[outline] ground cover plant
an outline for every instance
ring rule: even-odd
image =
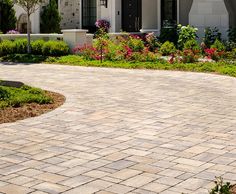
[[[18,82],[6,81],[0,81],[0,123],[11,122],[22,119],[39,115],[54,109],[63,104],[65,99],[62,95],[52,92],[42,90],[38,88],[31,87]]]
[[[19,88],[14,87],[2,86],[0,84],[0,108],[2,109],[8,107],[19,107],[27,103],[47,104],[53,103],[53,99],[50,97],[46,95],[44,91],[40,89],[27,86],[25,86],[25,85]]]
[[[233,185],[229,182],[224,182],[223,178],[221,177],[216,177],[214,189],[213,187],[209,193],[210,194],[236,194],[236,189],[235,185]]]

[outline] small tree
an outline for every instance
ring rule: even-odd
[[[43,10],[41,17],[41,26],[40,28],[42,33],[60,33],[60,26],[61,18],[60,14],[58,10],[58,6],[56,2],[56,0],[50,0],[50,2]]]
[[[14,30],[16,27],[16,22],[17,20],[15,15],[15,11],[13,7],[14,5],[12,0],[0,0],[0,32],[1,30],[4,34],[5,33],[10,30]]]
[[[31,34],[30,30],[31,28],[30,23],[31,25],[30,20],[31,13],[32,15],[39,7],[40,3],[44,2],[42,1],[44,0],[15,0],[15,2],[25,10],[27,15],[27,41],[28,39],[27,52],[30,53],[31,53],[30,38],[30,32]]]

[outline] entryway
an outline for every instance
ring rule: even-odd
[[[84,29],[88,29],[90,33],[91,32],[95,32],[96,30],[95,24],[97,17],[97,1],[95,0],[82,0],[82,28]]]
[[[122,30],[126,32],[139,32],[142,27],[142,0],[122,0]]]

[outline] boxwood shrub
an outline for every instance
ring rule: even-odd
[[[47,42],[43,45],[42,50],[43,55],[50,56],[61,56],[69,54],[69,48],[67,44],[65,42],[61,41],[49,41]]]
[[[13,54],[14,52],[14,43],[12,41],[8,40],[2,40],[4,41],[0,42],[0,56],[8,55],[9,54]]]
[[[167,41],[161,46],[160,51],[162,54],[162,55],[167,56],[176,52],[176,48],[174,44],[174,43]]]
[[[31,42],[32,54],[38,55],[53,56],[61,56],[69,54],[69,48],[67,44],[65,42],[61,41],[50,41],[46,42],[43,40],[37,40]],[[16,39],[15,41],[5,40],[4,39],[1,43],[0,41],[0,56],[8,55],[13,54],[26,54],[27,52],[27,39]]]
[[[27,53],[27,39],[17,39],[13,42],[14,46],[14,52],[18,54],[23,54]]]
[[[32,49],[32,53],[38,55],[42,55],[42,49],[45,43],[45,41],[43,40],[34,40],[36,41],[32,41],[31,44]]]

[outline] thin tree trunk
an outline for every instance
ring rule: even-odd
[[[27,38],[28,42],[27,49],[27,53],[30,54],[31,52],[31,44],[30,46],[31,39],[30,35],[31,31],[30,33],[31,29],[30,19],[30,15],[31,14],[27,13]]]

